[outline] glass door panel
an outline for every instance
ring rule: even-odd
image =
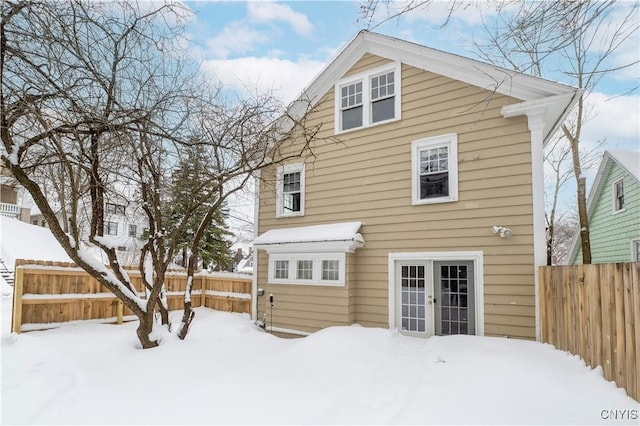
[[[473,262],[434,262],[435,294],[436,305],[435,312],[436,334],[441,335],[464,334],[475,334],[475,301],[473,281]]]

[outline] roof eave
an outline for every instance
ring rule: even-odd
[[[363,247],[365,243],[359,233],[358,237],[353,239],[343,240],[319,241],[291,242],[254,243],[255,249],[262,249],[270,253],[298,253],[302,252],[306,253],[321,252],[340,252],[353,253],[357,249]]]

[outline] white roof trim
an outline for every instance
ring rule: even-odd
[[[314,106],[324,94],[328,92],[365,53],[369,53],[448,77],[475,86],[519,99],[526,102],[567,94],[566,104],[550,109],[545,119],[550,122],[545,126],[545,138],[559,125],[560,119],[565,117],[576,98],[577,89],[567,85],[536,77],[486,63],[403,40],[363,30],[358,33],[312,81],[289,107],[288,112],[292,117],[300,118],[307,110],[308,101]],[[285,131],[293,125],[293,121],[284,117],[279,122],[280,128]],[[561,99],[555,99],[556,103]]]
[[[555,132],[565,119],[580,96],[584,93],[584,89],[578,89],[572,92],[550,96],[545,98],[508,105],[502,106],[501,113],[505,118],[509,118],[521,115],[527,115],[527,116],[539,114],[544,126],[543,131],[543,143],[546,144],[549,139]]]
[[[283,252],[353,252],[364,245],[364,239],[359,232],[362,222],[346,222],[339,223],[269,230],[253,240],[253,244],[256,249],[263,249],[270,253]]]
[[[601,182],[606,171],[610,168],[610,164],[616,163],[631,176],[640,182],[638,175],[640,171],[636,170],[630,170],[622,163],[626,160],[620,160],[626,155],[634,155],[640,158],[640,153],[633,151],[625,151],[614,150],[605,152],[603,158],[600,164],[595,178],[589,193],[587,201],[587,217],[591,219],[595,205],[595,201],[597,196],[601,190]],[[571,244],[568,258],[567,260],[569,264],[573,264],[577,255],[580,244],[580,230],[578,226],[575,232]],[[608,163],[610,159],[612,162]]]

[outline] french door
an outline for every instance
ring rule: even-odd
[[[475,303],[473,261],[432,261],[408,260],[396,262],[395,278],[396,288],[396,325],[406,334],[422,336],[458,334],[475,334]]]

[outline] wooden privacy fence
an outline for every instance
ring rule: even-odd
[[[16,260],[12,320],[12,331],[16,332],[45,329],[76,321],[90,321],[106,323],[119,323],[137,318],[114,295],[106,290],[92,277],[72,263]],[[235,274],[215,273],[210,274],[205,273],[194,276],[192,295],[192,307],[202,306],[222,311],[245,313],[251,313],[251,293],[252,279]],[[186,272],[168,272],[165,281],[169,310],[183,309],[183,300],[186,283]],[[137,291],[143,296],[143,285],[140,273],[136,270],[129,270],[128,273]]]
[[[541,329],[543,342],[552,344],[557,348],[580,356],[591,367],[602,366],[605,378],[616,382],[618,386],[625,388],[628,394],[636,400],[640,400],[640,379],[638,371],[640,364],[640,262],[584,265],[554,266],[542,266],[539,272]]]

